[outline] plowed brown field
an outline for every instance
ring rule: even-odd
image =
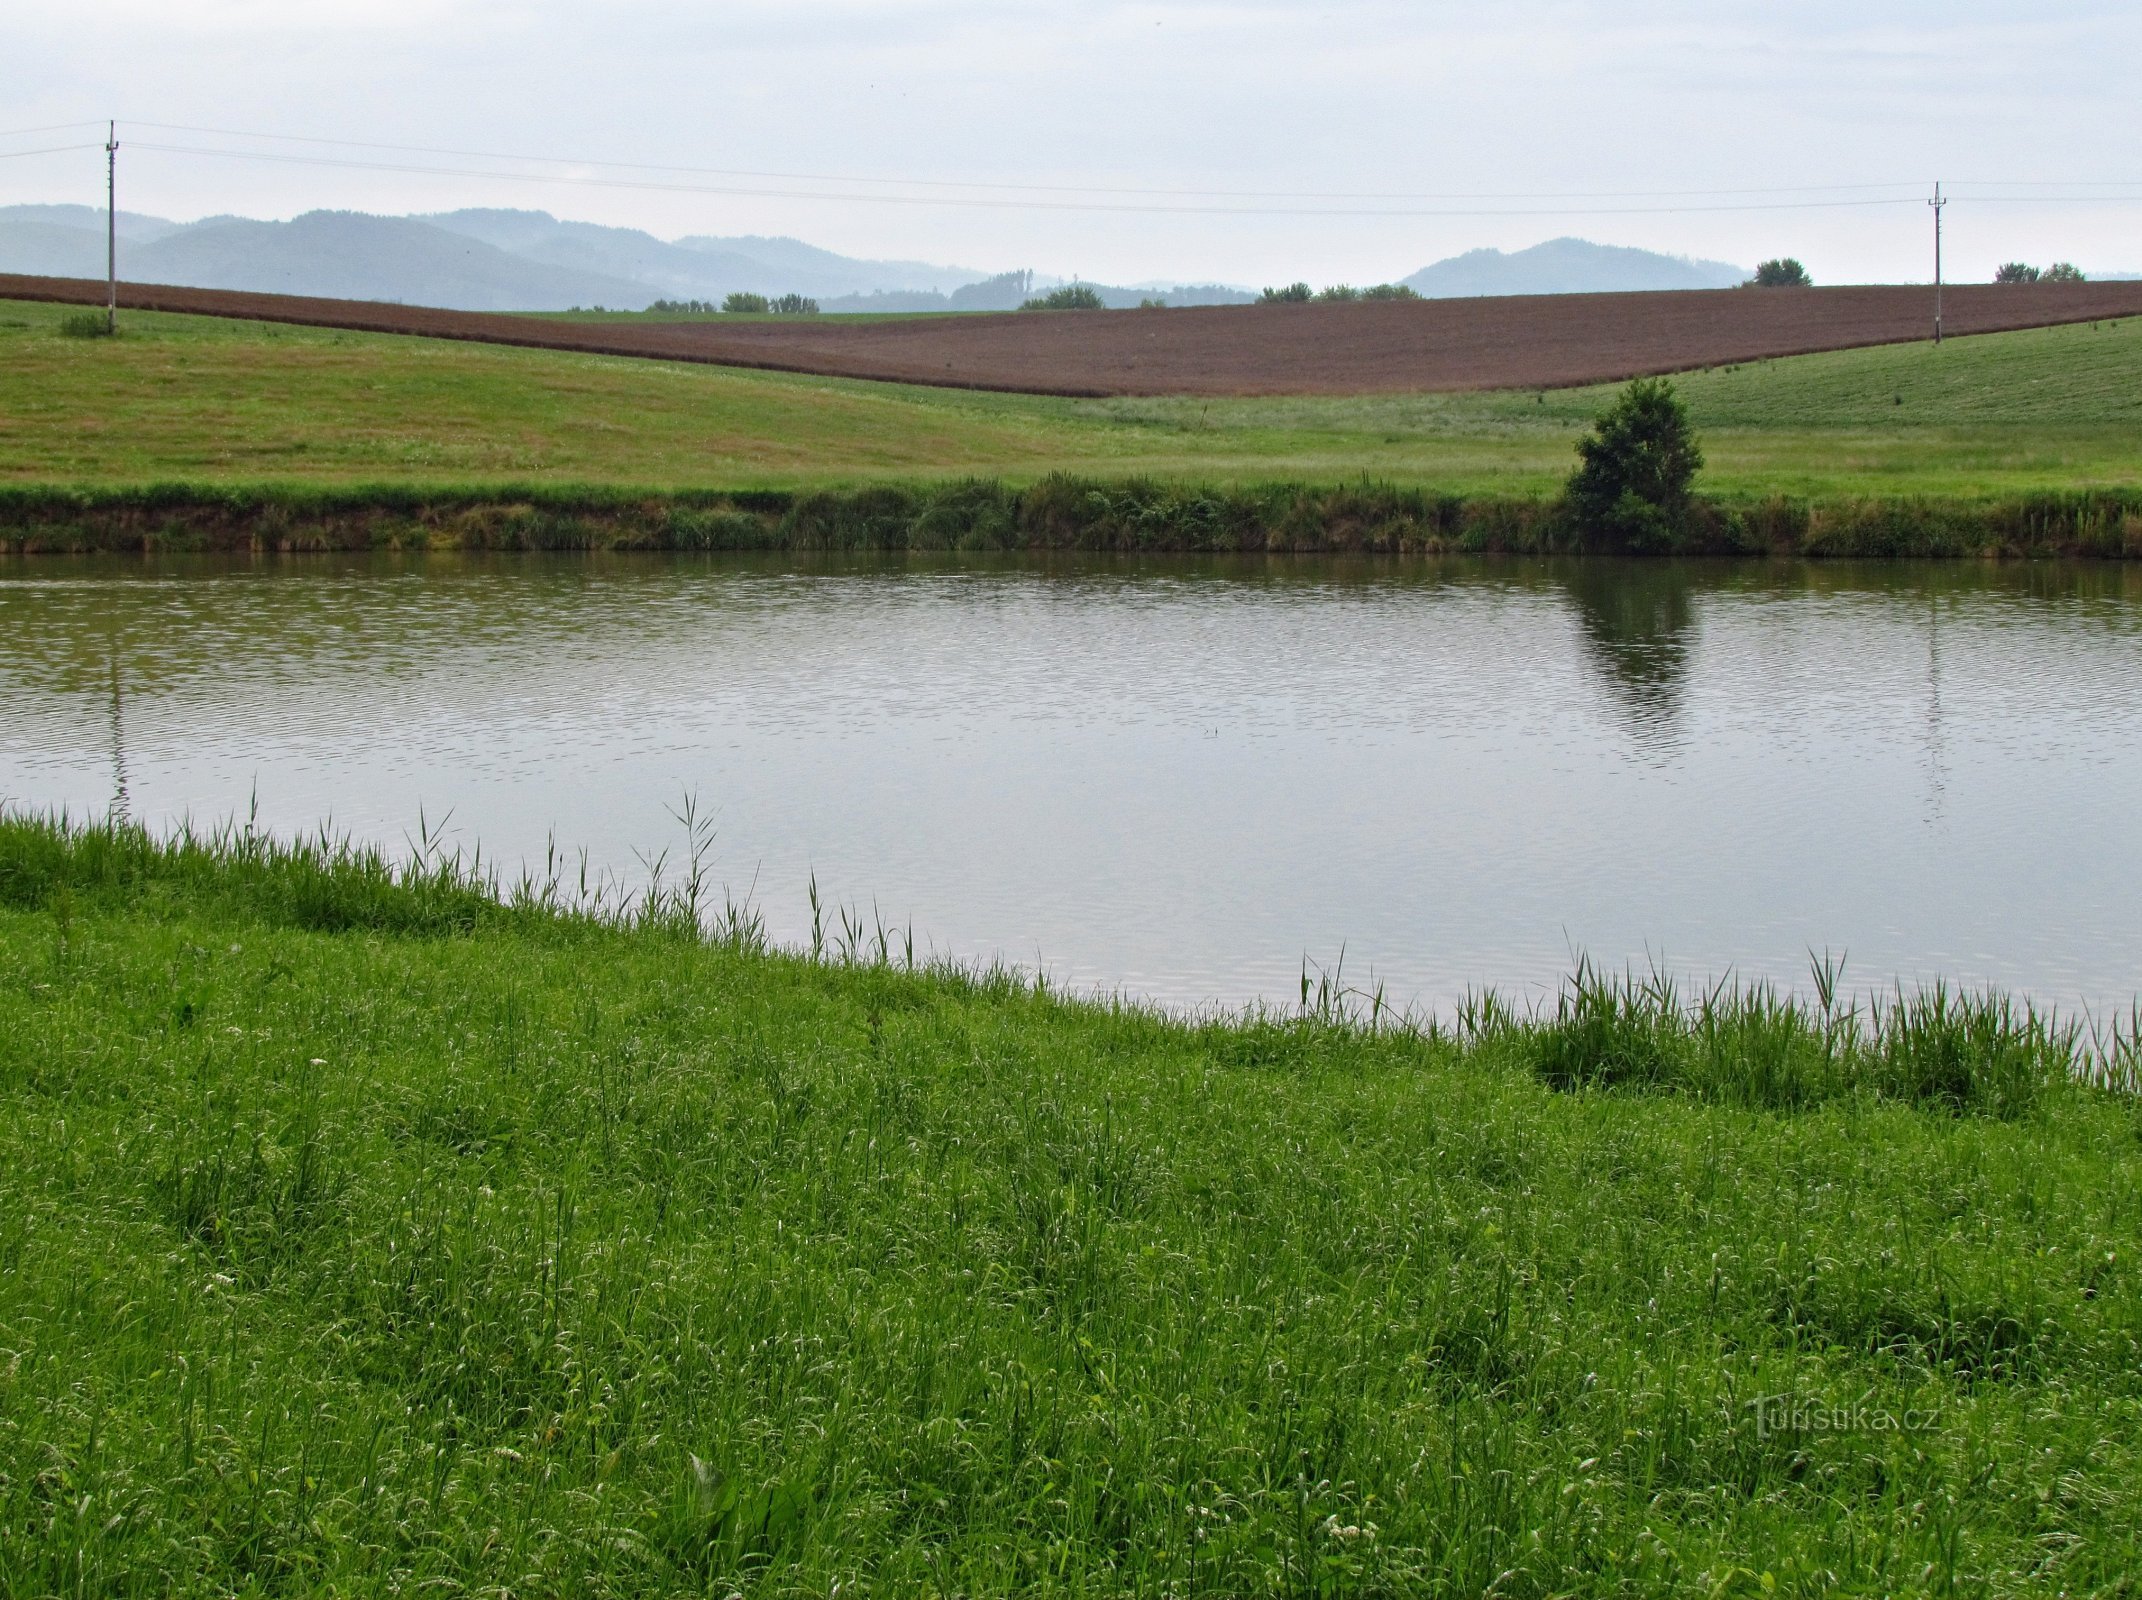
[[[941,386],[1079,396],[1349,394],[1566,387],[1773,357],[1916,340],[1931,332],[1933,291],[1912,286],[1642,293],[936,317],[864,322],[817,320],[582,323],[364,302],[149,285],[121,285],[121,307]],[[1945,328],[1952,336],[2142,315],[2142,281],[2070,285],[1961,286],[1946,291]],[[0,275],[0,298],[103,304],[102,282]]]

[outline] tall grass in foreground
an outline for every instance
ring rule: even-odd
[[[1718,983],[1685,1000],[1671,974],[1615,975],[1582,956],[1548,1011],[1516,1009],[1493,991],[1464,998],[1452,1023],[1391,1011],[1382,995],[1349,988],[1340,974],[1303,975],[1300,1012],[1290,1017],[1253,1007],[1242,1026],[1374,1035],[1392,1029],[1517,1062],[1554,1090],[1666,1090],[1748,1109],[1796,1110],[1854,1096],[2005,1119],[2023,1116],[2071,1080],[2126,1093],[2142,1092],[2142,1027],[2117,1017],[2089,1030],[2002,993],[1954,991],[1946,984],[1852,998],[1843,993],[1841,962],[1815,961],[1813,1004],[1766,984]],[[323,831],[283,842],[250,819],[158,838],[136,823],[29,816],[0,808],[0,905],[53,909],[64,921],[78,905],[210,892],[268,920],[308,930],[440,937],[498,928],[574,927],[655,934],[761,955],[773,954],[758,910],[710,881],[711,824],[690,796],[673,813],[686,839],[684,856],[643,855],[644,882],[634,888],[550,847],[540,871],[525,865],[509,881],[480,855],[445,849],[438,831],[424,822],[404,859]],[[814,964],[918,970],[913,934],[839,906],[831,927],[815,880],[809,885],[814,927],[806,958]],[[973,976],[941,958],[925,964],[934,978]],[[1047,984],[1000,970],[990,982]]]
[[[1955,1113],[2020,1118],[2070,1081],[2130,1094],[2142,1092],[2142,1012],[2087,1028],[2002,993],[1955,991],[1944,982],[1914,991],[1847,997],[1839,962],[1815,962],[1813,1003],[1765,984],[1718,983],[1684,1000],[1676,979],[1663,972],[1615,975],[1583,957],[1548,1009],[1518,1010],[1493,991],[1465,997],[1451,1022],[1409,1016],[1327,974],[1313,985],[1305,965],[1300,1012],[1290,1017],[1255,1007],[1241,1025],[1348,1036],[1398,1030],[1515,1062],[1557,1091],[1634,1089],[1678,1093],[1746,1109],[1797,1110],[1841,1099],[1889,1100]],[[439,833],[424,822],[404,859],[323,831],[283,842],[247,819],[159,839],[135,823],[34,817],[0,809],[0,905],[52,909],[64,928],[81,905],[210,894],[269,921],[307,930],[441,938],[490,928],[631,931],[771,955],[761,914],[725,889],[716,905],[708,866],[712,828],[690,797],[674,813],[687,842],[681,863],[664,854],[642,856],[644,881],[635,888],[551,847],[540,870],[525,865],[509,881],[481,856],[444,848]],[[840,906],[831,932],[814,880],[811,963],[918,970],[913,936]],[[926,964],[934,978],[973,975],[940,958]],[[990,983],[1047,983],[998,970]]]
[[[509,928],[524,932],[547,928],[630,931],[764,949],[763,924],[748,905],[728,896],[716,907],[707,870],[712,825],[689,797],[674,814],[684,831],[687,849],[680,867],[667,853],[641,858],[647,881],[635,888],[590,867],[585,851],[569,857],[552,844],[540,871],[526,864],[508,881],[480,853],[445,848],[441,825],[420,818],[418,835],[403,858],[322,830],[286,841],[258,828],[256,816],[199,829],[188,822],[164,839],[129,821],[32,816],[0,805],[0,906],[50,908],[66,927],[78,908],[210,901],[275,924],[327,933],[366,932],[399,936],[440,937]]]
[[[1815,1004],[1779,992],[1769,984],[1720,984],[1684,1003],[1672,978],[1663,974],[1618,977],[1582,960],[1547,1014],[1519,1015],[1491,995],[1467,1001],[1460,1014],[1463,1034],[1484,1048],[1520,1062],[1549,1086],[1564,1090],[1628,1088],[1673,1091],[1748,1109],[1797,1110],[1841,1099],[1888,1100],[1960,1114],[2013,1118],[2027,1115],[2071,1079],[2132,1093],[2142,1088],[2142,1063],[2134,1019],[2112,1019],[2092,1032],[2000,993],[1957,992],[1946,984],[1847,1001],[1840,992],[1841,967],[1822,961],[1814,967]]]
[[[631,897],[557,862],[514,880],[417,838],[407,859],[238,827],[190,837],[0,815],[0,1592],[12,1594],[1427,1595],[2127,1594],[2142,1563],[2142,1113],[2071,1069],[2132,1080],[2133,1034],[2091,1037],[1989,998],[1934,991],[1856,1008],[1832,986],[1811,1003],[1581,972],[1536,1016],[1480,1000],[1452,1026],[1396,1017],[1333,977],[1286,1014],[1193,1018],[1069,999],[1016,976],[918,966],[903,941],[850,915],[803,952],[769,951],[750,916],[713,891],[694,845]]]

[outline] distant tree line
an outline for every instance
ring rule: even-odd
[[[1062,286],[1024,301],[1019,309],[1023,311],[1098,310],[1105,308],[1105,302],[1096,290],[1084,284],[1071,284]]]
[[[1742,287],[1777,288],[1811,287],[1813,280],[1802,263],[1794,258],[1786,257],[1767,260],[1759,264],[1754,276]]]
[[[1017,303],[1021,311],[1123,309],[1166,309],[1176,306],[1203,306],[1247,303],[1250,297],[1220,284],[1178,285],[1160,292],[1143,294],[1133,302],[1130,290],[1075,281],[1038,295],[1032,295]],[[972,286],[953,295],[956,310],[962,297],[984,286]]]
[[[1996,271],[1994,282],[1999,284],[2080,283],[2086,281],[2085,275],[2073,263],[2059,262],[2043,270],[2021,262],[2011,262],[2001,265]]]
[[[1993,280],[1999,284],[2078,283],[2085,281],[2085,275],[2071,263],[2060,262],[2042,270],[2022,262],[2008,262],[1997,269]],[[1804,266],[1796,259],[1789,257],[1763,261],[1746,286],[1770,288],[1777,287],[1808,287],[1813,283]]]
[[[816,299],[794,294],[772,297],[746,292],[730,293],[721,303],[697,299],[658,299],[646,306],[641,314],[652,316],[686,316],[734,314],[815,315],[821,312]],[[576,305],[570,308],[572,313],[612,314],[600,304],[586,308]],[[629,315],[634,313],[621,310],[613,314]]]
[[[821,307],[815,299],[796,294],[787,294],[771,298],[757,293],[735,292],[725,297],[719,310],[727,314],[818,315]]]
[[[1417,292],[1404,284],[1388,283],[1363,288],[1342,284],[1315,291],[1305,281],[1281,288],[1265,288],[1258,303],[1397,301],[1421,299]],[[1105,308],[1105,298],[1091,286],[1073,283],[1026,300],[1020,310],[1095,310]],[[1164,297],[1149,296],[1140,300],[1139,309],[1166,309],[1169,303]]]
[[[815,299],[795,294],[772,297],[750,292],[730,293],[721,303],[694,299],[675,300],[663,299],[654,301],[646,308],[647,314],[676,316],[687,315],[742,314],[817,315],[821,308]]]
[[[1217,284],[1179,284],[1165,288],[1113,286],[1081,278],[1048,288],[1035,285],[1033,271],[1021,269],[965,285],[949,292],[907,290],[845,296],[826,302],[829,310],[870,313],[987,312],[1153,308],[1250,303],[1254,295]]]
[[[1307,282],[1298,282],[1281,288],[1265,287],[1258,303],[1267,304],[1304,303],[1313,301],[1326,302],[1395,301],[1417,300],[1421,298],[1417,292],[1408,286],[1400,283],[1384,283],[1363,288],[1345,284],[1331,285],[1320,291],[1313,291]]]

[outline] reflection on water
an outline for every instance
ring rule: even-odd
[[[1595,562],[1568,564],[1559,576],[1576,608],[1590,656],[1604,684],[1624,706],[1629,727],[1639,738],[1666,739],[1675,731],[1681,694],[1687,676],[1693,619],[1690,570],[1678,562]]]
[[[110,684],[110,732],[112,779],[112,798],[108,813],[115,822],[124,823],[132,820],[124,751],[124,712],[121,673],[117,641],[115,636],[109,644]]]
[[[1190,1004],[1292,996],[1305,957],[1383,980],[1396,1001],[1443,1005],[1470,986],[1535,991],[1585,949],[1602,960],[1797,980],[1810,948],[1848,949],[1861,981],[1947,976],[2100,1005],[2142,992],[2142,941],[2124,908],[2142,898],[2142,827],[2131,801],[2142,773],[2142,576],[2120,566],[1804,565],[1513,561],[421,557],[0,563],[0,797],[163,824],[245,812],[280,830],[334,825],[400,848],[421,812],[511,866],[556,838],[624,876],[677,833],[669,811],[690,791],[716,812],[720,866],[739,893],[752,884],[777,936],[807,937],[806,884],[916,934],[918,948],[1046,965],[1060,977]]]

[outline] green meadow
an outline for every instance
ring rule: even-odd
[[[452,860],[400,868],[323,844],[273,845],[243,832],[157,844],[122,826],[62,827],[15,814],[0,838],[0,1592],[119,1595],[2129,1595],[2142,1564],[2142,1128],[2133,1033],[2082,1035],[1988,996],[1685,997],[1588,973],[1536,1013],[1482,1001],[1431,1027],[1323,987],[1283,1014],[1198,1020],[1067,997],[1006,974],[914,965],[899,938],[849,923],[808,951],[768,951],[747,911],[694,905],[689,876],[649,904],[587,906],[552,881],[493,890]]]
[[[805,949],[772,949],[748,908],[707,904],[691,850],[665,891],[591,902],[558,877],[501,883],[427,849],[405,865],[335,844],[63,823],[0,810],[0,1595],[971,1596],[2133,1596],[2142,1560],[2142,1014],[2086,1028],[1980,992],[1703,993],[1583,969],[1536,1007],[1473,996],[1454,1016],[1392,1017],[1377,997],[1305,982],[1298,1007],[1188,1017],[1060,992],[1015,973],[919,963],[901,935],[835,914]],[[163,315],[129,314],[117,340],[63,336],[64,308],[0,303],[0,514],[107,549],[220,547],[215,540],[665,548],[1499,548],[1554,536],[1548,507],[1607,391],[1198,402],[987,395]],[[2142,552],[2142,320],[1784,360],[1683,375],[1721,536],[1819,553]]]
[[[0,302],[0,484],[69,486],[399,485],[468,490],[505,485],[787,490],[983,476],[1017,485],[1054,475],[1232,484],[1375,482],[1461,495],[1550,495],[1568,472],[1575,440],[1611,397],[1606,390],[1321,399],[1086,401],[941,390],[147,313],[129,314],[116,341],[61,337],[62,307]],[[2142,486],[2142,318],[2118,322],[1805,357],[1688,374],[1679,379],[1710,458],[1703,489],[1722,496],[1982,498]]]

